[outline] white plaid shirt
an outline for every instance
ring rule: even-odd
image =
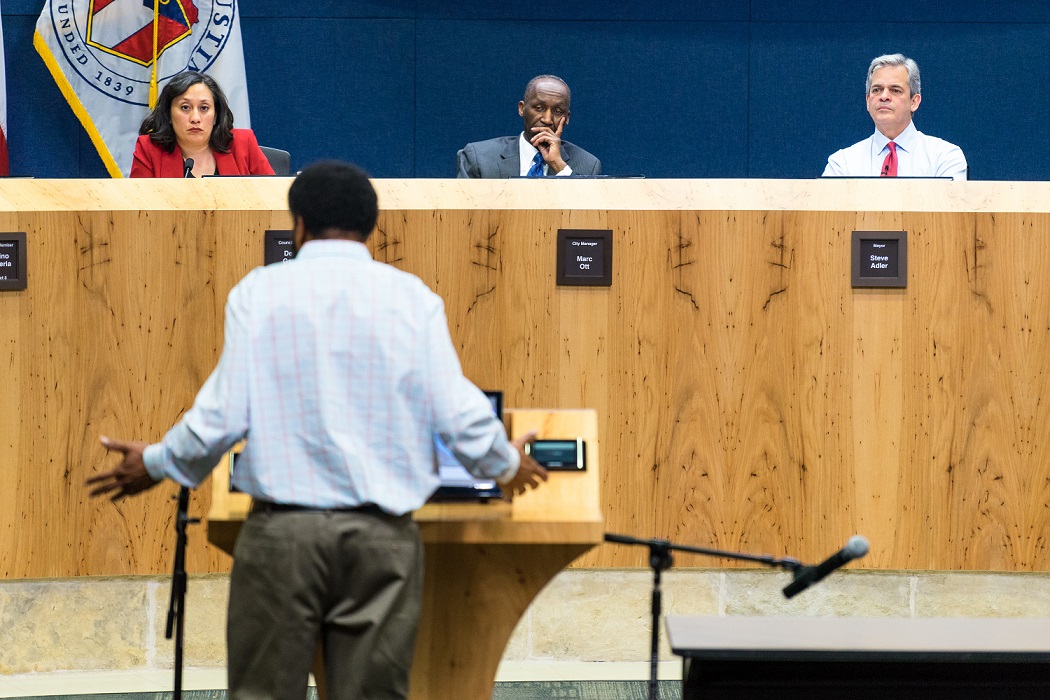
[[[433,435],[438,434],[473,474],[506,482],[516,473],[519,458],[484,394],[464,377],[449,334],[442,300],[414,276],[373,260],[364,244],[343,240],[313,240],[304,245],[294,260],[253,270],[231,291],[226,305],[225,344],[219,363],[180,422],[144,453],[147,469],[153,478],[169,477],[188,487],[199,484],[224,454],[241,439],[248,440],[233,475],[233,486],[259,499],[322,508],[351,507],[371,502],[396,515],[419,508],[437,487]]]

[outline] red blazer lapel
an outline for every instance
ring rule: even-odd
[[[221,175],[237,175],[240,171],[232,150],[228,153],[221,153],[215,150],[214,154],[217,172]]]

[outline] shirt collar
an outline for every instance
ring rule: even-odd
[[[533,160],[538,152],[538,149],[534,146],[526,139],[523,130],[520,134],[518,143],[519,147],[519,154],[520,164],[529,164],[523,170],[522,174],[530,169]],[[544,174],[547,174],[547,164],[543,163]]]
[[[296,255],[296,259],[307,259],[325,257],[344,257],[359,260],[372,260],[370,252],[365,243],[343,239],[313,239],[304,243]]]
[[[892,140],[896,143],[899,149],[910,153],[919,134],[912,120],[902,133]],[[876,128],[873,138],[873,151],[877,156],[888,150],[886,147],[891,140]]]

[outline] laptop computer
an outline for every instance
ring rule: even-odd
[[[479,501],[484,502],[502,499],[503,493],[494,479],[480,479],[471,474],[456,458],[440,438],[436,434],[434,438],[440,485],[430,499],[431,502],[468,501]],[[503,416],[503,395],[501,391],[484,391],[495,414],[502,422]]]

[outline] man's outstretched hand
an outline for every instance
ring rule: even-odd
[[[148,490],[158,483],[151,478],[146,469],[143,459],[143,453],[148,443],[140,441],[119,441],[103,436],[99,439],[108,452],[115,451],[121,453],[123,459],[114,469],[96,475],[86,480],[85,485],[91,488],[90,497],[109,495],[113,501]]]

